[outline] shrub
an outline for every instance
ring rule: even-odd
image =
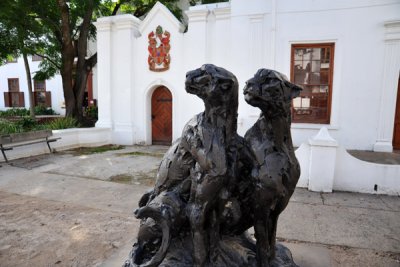
[[[0,134],[7,134],[23,132],[23,129],[21,125],[17,123],[1,119],[0,120]]]
[[[52,108],[43,106],[44,105],[37,105],[39,106],[35,106],[35,114],[38,115],[57,115],[59,114],[55,112]]]
[[[34,130],[38,124],[37,124],[36,120],[35,120],[30,117],[27,116],[23,117],[19,120],[14,123],[23,129],[23,131],[27,131]]]
[[[53,130],[62,129],[74,128],[79,127],[79,124],[77,120],[71,117],[61,117],[63,118],[58,118],[54,120],[47,124],[46,123],[46,128],[49,129]]]
[[[86,108],[86,115],[89,117],[97,120],[98,118],[98,107],[96,106],[90,106]]]
[[[0,117],[7,117],[24,116],[29,116],[30,114],[29,110],[28,110],[25,108],[11,108],[11,109],[0,111]]]

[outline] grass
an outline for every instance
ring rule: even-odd
[[[133,183],[132,182],[133,177],[131,175],[125,174],[118,174],[120,175],[116,175],[109,177],[110,181],[118,183],[129,184]]]
[[[162,158],[163,156],[163,154],[159,153],[144,152],[138,151],[132,151],[134,152],[119,153],[116,155],[121,156],[149,156],[153,157]]]
[[[103,145],[105,146],[93,147],[81,147],[73,150],[76,154],[81,155],[87,155],[99,153],[103,153],[109,151],[119,150],[124,148],[124,146],[118,145]]]
[[[113,182],[125,184],[132,184],[150,186],[154,186],[155,184],[156,177],[157,173],[157,169],[149,172],[140,172],[136,174],[133,176],[129,174],[121,174],[115,175],[110,177],[109,180]]]

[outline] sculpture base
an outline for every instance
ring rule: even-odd
[[[256,267],[258,266],[256,258],[256,248],[254,240],[244,235],[240,236],[224,236],[217,246],[210,249],[210,263],[205,266],[210,267]],[[193,249],[192,242],[190,237],[185,238],[176,238],[172,239],[167,253],[164,259],[159,266],[164,267],[193,267],[192,255]],[[276,244],[276,255],[274,260],[270,263],[269,267],[298,267],[293,260],[290,250],[281,244]],[[130,254],[130,259],[126,261],[124,267],[146,266],[146,262],[136,263],[133,262],[135,255],[138,251],[134,245],[133,249]]]

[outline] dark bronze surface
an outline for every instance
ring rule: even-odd
[[[158,171],[156,184],[153,189],[142,196],[135,214],[141,221],[137,240],[124,266],[176,266],[180,267],[193,266],[296,266],[292,259],[290,251],[280,244],[275,244],[276,229],[278,217],[287,205],[300,175],[300,168],[294,153],[290,132],[290,107],[292,98],[297,96],[302,89],[290,83],[282,74],[275,71],[262,69],[248,81],[244,90],[245,98],[250,105],[260,108],[262,112],[259,119],[243,138],[237,134],[238,85],[236,77],[227,70],[207,63],[200,68],[187,73],[185,87],[186,91],[201,98],[205,105],[205,110],[191,119],[185,126],[181,137],[169,149],[162,160]],[[246,230],[254,226],[256,240],[248,236]]]

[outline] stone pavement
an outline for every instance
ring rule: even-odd
[[[297,188],[287,208],[280,217],[277,238],[290,248],[298,265],[303,267],[312,266],[400,266],[400,197],[339,192],[331,193],[317,193]],[[0,192],[32,197],[38,200],[51,200],[121,214],[131,214],[132,210],[137,207],[137,201],[153,182],[162,154],[166,151],[166,147],[158,146],[131,146],[123,149],[97,153],[65,152],[45,155],[12,161],[10,165],[1,162],[0,173]],[[133,235],[127,243],[119,246],[117,251],[102,262],[101,266],[120,266],[127,256],[134,239]],[[0,246],[0,257],[2,252]]]

